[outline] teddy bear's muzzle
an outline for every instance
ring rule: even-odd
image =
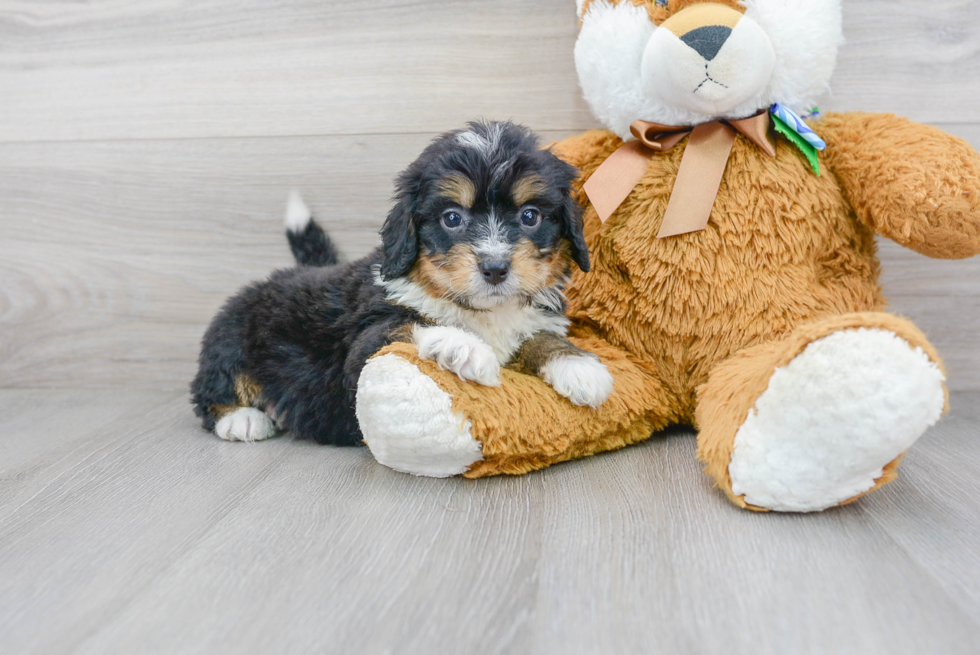
[[[654,32],[645,51],[642,64],[644,84],[650,96],[664,98],[670,103],[704,115],[722,115],[742,105],[765,90],[775,66],[775,53],[769,37],[755,21],[728,6],[711,3],[700,3],[679,12],[660,25]]]

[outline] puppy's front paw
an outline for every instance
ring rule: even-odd
[[[464,380],[477,382],[486,386],[500,386],[500,366],[495,354],[489,345],[476,336],[458,328],[441,326],[417,327],[414,332],[414,339],[421,358],[435,361],[441,368],[451,371]]]
[[[271,419],[263,411],[250,407],[241,407],[220,419],[215,426],[215,433],[223,439],[231,441],[253,442],[267,439],[275,435],[276,429]]]
[[[597,408],[609,397],[613,389],[613,378],[604,364],[596,356],[576,355],[553,359],[541,369],[541,377],[560,394],[576,405]]]

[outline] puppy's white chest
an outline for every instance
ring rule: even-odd
[[[533,307],[504,306],[483,312],[463,310],[458,322],[455,326],[474,333],[491,346],[501,365],[508,363],[524,341],[539,332],[550,332],[564,335],[567,331],[568,321],[564,316],[549,315]]]
[[[386,290],[387,300],[412,308],[438,325],[460,328],[478,336],[491,347],[500,364],[504,365],[510,360],[524,341],[540,331],[566,335],[569,322],[565,316],[540,309],[517,300],[486,310],[476,310],[466,309],[448,300],[430,296],[418,285],[406,279],[400,279],[382,282],[379,277],[379,282]]]

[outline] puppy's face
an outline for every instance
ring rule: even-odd
[[[468,129],[439,137],[399,179],[397,203],[382,231],[384,255],[382,275],[386,280],[406,275],[430,294],[469,308],[488,309],[515,299],[530,300],[545,290],[564,286],[573,263],[588,271],[588,255],[583,238],[580,211],[570,192],[576,171],[540,146],[530,131],[510,123],[471,124]]]

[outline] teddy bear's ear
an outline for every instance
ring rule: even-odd
[[[761,26],[772,43],[778,61],[770,81],[770,101],[779,103],[801,112],[808,110],[827,92],[836,63],[838,50],[843,41],[841,0],[796,0],[789,2],[782,0],[744,0],[747,16]]]

